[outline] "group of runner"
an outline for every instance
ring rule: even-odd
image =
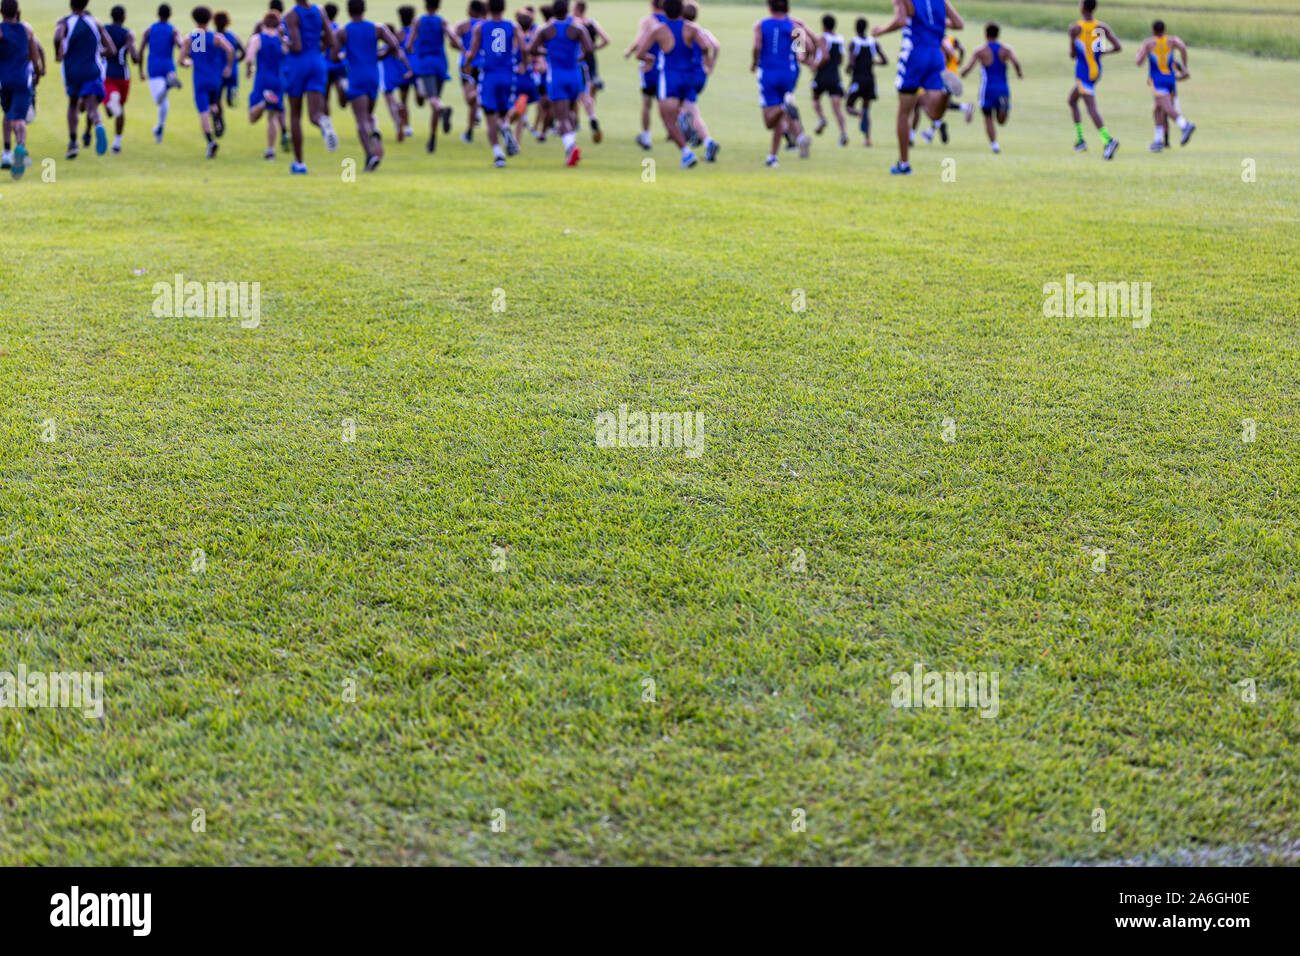
[[[603,138],[595,101],[603,85],[595,55],[611,39],[588,14],[584,0],[523,7],[507,17],[504,0],[470,0],[464,20],[453,23],[439,14],[440,0],[424,0],[425,13],[399,6],[397,24],[370,21],[365,0],[346,0],[346,23],[337,22],[339,7],[299,0],[285,13],[282,0],[272,0],[244,43],[230,28],[230,15],[199,5],[192,10],[193,29],[184,33],[171,23],[172,10],[165,2],[138,42],[118,4],[103,25],[87,12],[88,0],[70,0],[71,13],[57,21],[53,48],[67,94],[68,159],[94,141],[97,153],[120,152],[133,64],[156,106],[155,142],[164,139],[171,93],[183,86],[177,70],[187,66],[207,157],[215,157],[226,126],[226,109],[236,107],[241,65],[251,84],[247,115],[251,122],[267,121],[266,159],[276,159],[276,142],[292,156],[290,172],[304,175],[303,112],[332,152],[340,143],[331,118],[331,96],[352,114],[368,171],[377,168],[385,153],[375,107],[384,100],[400,141],[413,135],[411,102],[430,105],[427,152],[452,128],[453,107],[443,97],[453,54],[466,109],[465,144],[483,124],[495,166],[505,166],[528,129],[540,143],[557,134],[569,167],[580,162],[581,112],[586,111],[593,143]],[[985,42],[968,57],[956,34],[965,24],[949,0],[893,0],[893,17],[875,28],[858,16],[852,39],[838,34],[834,15],[823,15],[819,34],[789,11],[789,0],[768,0],[768,15],[754,24],[750,69],[756,74],[763,123],[771,138],[766,165],[776,167],[783,146],[807,158],[812,143],[794,97],[801,69],[809,69],[817,135],[828,127],[826,100],[843,146],[849,143],[846,115],[857,118],[864,145],[871,146],[870,109],[878,94],[874,70],[890,64],[878,38],[902,31],[896,70],[898,158],[890,172],[907,175],[921,116],[932,122],[921,138],[948,140],[947,113],[958,109],[970,122],[979,108],[993,152],[1000,152],[996,129],[1010,117],[1009,69],[1023,77],[1021,65],[993,22],[985,27]],[[687,168],[717,160],[720,150],[701,111],[701,97],[719,60],[720,42],[701,22],[697,0],[652,0],[623,56],[637,59],[641,95],[639,145],[649,151],[655,112]],[[26,146],[27,123],[34,117],[36,86],[46,71],[45,51],[29,25],[21,21],[17,0],[0,0],[0,99],[4,114],[4,165],[17,178],[31,162]],[[1079,152],[1086,150],[1081,105],[1101,135],[1104,159],[1112,159],[1119,144],[1103,121],[1095,99],[1104,57],[1120,51],[1121,43],[1109,26],[1096,18],[1096,0],[1081,0],[1081,17],[1068,30],[1076,81],[1068,97]],[[1138,51],[1137,64],[1147,66],[1155,99],[1153,152],[1167,147],[1170,123],[1179,127],[1185,145],[1195,128],[1180,112],[1176,81],[1187,77],[1187,46],[1158,20]],[[961,79],[979,67],[980,85],[975,102],[963,104]],[[111,148],[101,106],[115,125]]]

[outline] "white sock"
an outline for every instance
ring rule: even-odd
[[[991,142],[991,149],[996,151],[1000,148],[998,142],[995,140]]]
[[[163,126],[167,118],[169,111],[169,101],[165,98],[158,104],[158,125]]]
[[[502,149],[499,145],[495,145],[492,147],[493,153],[495,158],[504,158],[504,154]]]
[[[1189,124],[1189,121],[1184,116],[1180,115],[1174,120],[1180,130],[1185,130]]]
[[[776,154],[769,154],[768,157],[768,161],[773,160],[777,159],[777,158]]]
[[[566,152],[574,147],[576,143],[576,133],[572,131],[562,134],[562,142]]]
[[[114,147],[120,147],[122,139],[121,135],[115,135],[113,142]]]
[[[1155,128],[1155,142],[1162,142],[1164,137],[1165,129],[1163,126],[1157,125]]]
[[[681,148],[681,153],[683,157],[691,155],[691,151],[689,145],[683,145]]]

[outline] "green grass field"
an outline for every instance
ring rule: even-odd
[[[634,69],[617,57],[644,5],[596,2],[592,11],[616,39],[602,56],[604,141],[568,170],[554,139],[495,170],[485,145],[393,143],[380,171],[348,181],[342,163],[362,157],[348,122],[336,155],[308,136],[308,178],[261,159],[262,129],[234,116],[217,160],[206,162],[188,87],[175,96],[165,144],[156,147],[144,85],[132,89],[124,154],[65,161],[56,74],[42,85],[28,178],[0,181],[0,669],[103,671],[104,718],[58,709],[0,709],[0,864],[202,864],[652,863],[813,864],[1295,863],[1300,857],[1300,546],[1300,363],[1296,351],[1300,203],[1299,62],[1194,48],[1182,106],[1200,128],[1189,147],[1152,156],[1150,102],[1133,32],[1106,66],[1099,105],[1123,145],[1114,161],[1073,152],[1062,32],[1004,30],[1025,66],[999,156],[957,116],[951,145],[917,146],[913,178],[892,178],[892,68],[881,72],[872,150],[818,137],[811,158],[769,170],[747,45],[756,7],[706,7],[724,57],[702,103],[723,153],[685,173],[657,128],[652,183],[636,144]],[[1000,673],[1000,713],[891,707],[891,674],[926,668]],[[595,416],[620,407],[704,414],[704,452],[596,447]],[[1152,284],[1151,325],[1124,318],[1044,317],[1044,286],[1067,279]],[[153,283],[260,282],[261,320],[156,317]],[[60,3],[24,4],[48,51]],[[129,7],[137,32],[151,21],[152,4]],[[242,31],[260,5],[232,7]]]

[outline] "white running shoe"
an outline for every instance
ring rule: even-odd
[[[338,136],[333,127],[332,122],[329,117],[322,115],[320,119],[320,126],[325,145],[328,151],[332,152],[338,149],[339,142]]]

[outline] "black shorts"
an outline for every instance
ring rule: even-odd
[[[853,106],[858,101],[868,104],[877,98],[876,86],[873,75],[865,78],[855,78],[849,88],[846,101],[849,106]]]
[[[874,79],[869,79],[866,83],[855,81],[849,87],[849,94],[844,101],[851,109],[861,100],[863,104],[870,104],[872,100],[876,99],[876,84]]]
[[[830,74],[826,75],[818,74],[813,79],[811,86],[814,96],[825,94],[833,96],[843,96],[844,92],[838,74]]]

